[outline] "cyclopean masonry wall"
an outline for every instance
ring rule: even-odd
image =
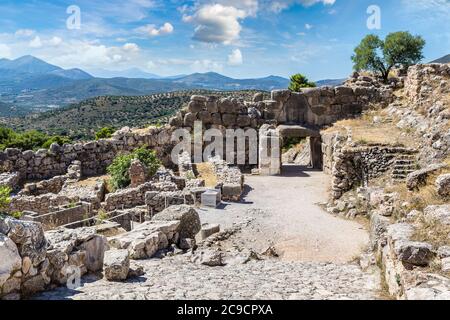
[[[300,94],[285,90],[272,91],[271,100],[262,101],[262,95],[256,95],[252,102],[246,102],[235,99],[197,96],[193,96],[186,110],[180,112],[170,120],[170,125],[159,128],[154,127],[140,130],[132,130],[126,127],[116,132],[111,139],[64,145],[53,144],[49,150],[26,151],[10,148],[0,152],[0,170],[4,172],[17,172],[22,180],[49,179],[59,175],[64,175],[73,161],[80,161],[82,174],[86,177],[105,173],[106,168],[119,153],[130,151],[142,146],[147,146],[157,151],[165,166],[169,167],[173,165],[170,160],[170,154],[174,145],[171,139],[173,131],[178,128],[192,128],[194,121],[198,120],[202,121],[206,128],[216,128],[222,130],[229,128],[258,128],[265,124],[279,125],[284,124],[295,124],[313,128],[318,130],[321,126],[331,124],[339,119],[353,117],[359,114],[365,107],[367,99],[380,100],[388,91],[373,87],[362,88],[341,86],[335,88],[323,87],[303,90]]]

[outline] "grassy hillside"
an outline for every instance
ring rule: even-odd
[[[95,137],[95,132],[104,127],[113,127],[117,129],[125,126],[136,127],[143,127],[159,122],[163,123],[189,102],[191,95],[196,94],[223,96],[234,96],[249,100],[257,91],[238,91],[232,92],[226,91],[222,92],[198,90],[191,90],[145,96],[109,96],[93,98],[67,107],[24,117],[10,119],[4,121],[6,125],[18,131],[38,130],[50,135],[56,135],[67,136],[75,140],[82,139],[91,139]]]

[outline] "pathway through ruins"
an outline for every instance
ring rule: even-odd
[[[354,260],[362,253],[368,242],[368,233],[359,223],[335,217],[325,212],[319,205],[327,200],[328,177],[320,171],[303,171],[296,167],[287,167],[281,177],[246,176],[247,192],[244,202],[226,204],[220,209],[200,209],[201,223],[219,223],[222,229],[236,230],[229,239],[212,244],[225,252],[228,258],[224,267],[209,267],[193,262],[190,254],[178,255],[138,262],[144,266],[146,274],[140,278],[121,283],[113,283],[91,277],[84,280],[81,288],[74,290],[62,288],[39,295],[36,299],[378,299],[380,290],[380,278],[377,272],[363,272]],[[261,253],[273,246],[281,258],[266,258],[262,261],[245,259],[252,252]]]

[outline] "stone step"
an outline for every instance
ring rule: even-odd
[[[405,165],[396,165],[392,166],[395,168],[393,169],[398,168],[404,168],[413,170],[417,167],[414,165],[409,165],[403,164]]]
[[[414,165],[415,163],[416,162],[412,160],[402,159],[398,159],[400,160],[396,160],[395,163],[396,164],[400,165],[404,164],[409,165]]]

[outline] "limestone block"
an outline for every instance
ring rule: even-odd
[[[106,279],[110,281],[122,281],[127,279],[130,266],[130,259],[128,250],[110,250],[105,253],[104,266],[104,274]]]

